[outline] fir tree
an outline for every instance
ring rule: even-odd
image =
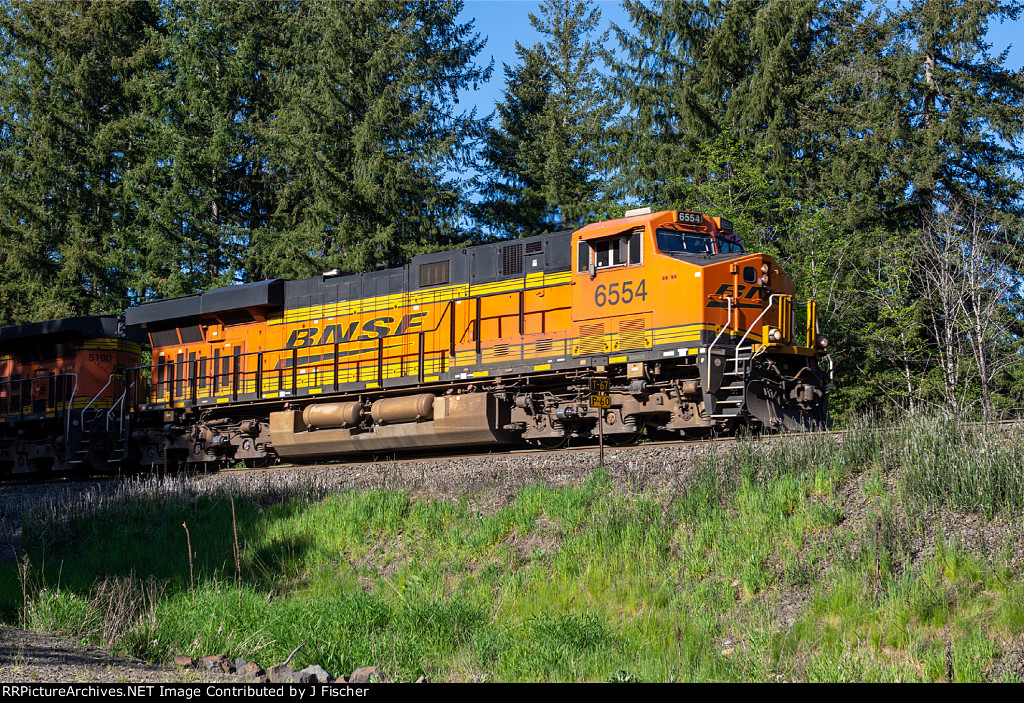
[[[482,190],[484,201],[478,209],[478,219],[490,228],[518,235],[582,225],[594,212],[604,194],[604,173],[599,148],[616,105],[603,94],[601,74],[595,66],[602,53],[601,38],[594,36],[600,24],[600,10],[577,0],[544,0],[538,14],[530,13],[531,24],[546,40],[528,48],[517,43],[518,64],[505,67],[507,85],[504,102],[498,106],[499,125],[488,132],[483,158],[488,172]]]
[[[363,270],[382,264],[400,263],[416,253],[454,245],[461,239],[465,213],[465,171],[482,128],[473,111],[458,111],[458,92],[487,80],[491,69],[473,63],[483,43],[471,25],[457,22],[461,2],[311,2],[291,7],[286,34],[288,42],[271,84],[281,103],[265,133],[271,156],[268,163],[274,182],[268,226],[254,232],[244,265],[249,278],[267,275],[308,275],[332,268]]]
[[[137,178],[146,161],[148,128],[144,119],[144,87],[159,59],[157,47],[158,18],[151,4],[143,2],[9,2],[0,9],[0,33],[4,49],[0,64],[0,131],[0,227],[5,243],[0,270],[0,322],[17,322],[122,309],[127,299],[137,233],[148,225],[139,217]]]

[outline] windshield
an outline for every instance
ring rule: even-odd
[[[742,244],[738,242],[732,242],[725,239],[720,235],[717,239],[719,253],[743,253],[744,249]]]
[[[656,234],[657,247],[661,253],[684,253],[695,254],[714,253],[711,236],[692,232],[684,232],[661,229],[657,229]]]

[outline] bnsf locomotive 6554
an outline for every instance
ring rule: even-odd
[[[704,436],[744,425],[777,429],[809,429],[827,423],[826,379],[820,366],[826,341],[818,335],[813,301],[808,303],[805,328],[795,330],[793,282],[769,255],[746,253],[728,221],[682,210],[601,222],[576,230],[419,256],[404,267],[354,275],[326,275],[297,281],[271,280],[144,304],[126,311],[122,335],[145,331],[152,349],[152,364],[139,367],[137,345],[112,333],[113,318],[101,318],[104,334],[73,330],[82,321],[44,323],[0,330],[3,434],[0,458],[8,468],[46,464],[63,468],[88,460],[88,466],[234,463],[321,459],[358,453],[383,454],[422,449],[523,444],[553,446],[602,433],[611,440],[632,441],[646,428],[658,436]],[[610,408],[590,408],[589,380],[598,377],[610,380]],[[92,382],[69,391],[70,358],[91,365]],[[52,332],[68,327],[63,349],[50,352]],[[40,391],[26,392],[25,380],[51,389],[43,406]]]

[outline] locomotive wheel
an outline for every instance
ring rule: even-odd
[[[659,429],[654,427],[648,426],[646,429],[648,438],[652,441],[656,442],[667,441],[677,441],[683,439],[682,433],[670,430]]]
[[[643,432],[643,427],[631,433],[623,433],[605,436],[606,443],[612,446],[623,446],[632,445],[638,442]]]
[[[30,459],[28,463],[33,472],[34,477],[41,478],[47,478],[52,474],[53,460],[44,458],[38,458],[34,459]]]
[[[562,437],[558,437],[542,438],[531,440],[530,441],[540,448],[549,449],[560,449],[568,446],[569,440],[569,434]]]

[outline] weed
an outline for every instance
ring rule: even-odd
[[[1016,545],[1019,531],[979,553],[939,529],[936,517],[972,513],[1002,519],[1021,529],[1022,444],[971,426],[926,418],[889,422],[867,417],[843,437],[808,435],[696,447],[669,495],[656,493],[650,466],[635,461],[614,475],[630,489],[623,492],[603,469],[578,486],[523,485],[504,507],[482,512],[469,501],[417,499],[402,489],[393,465],[384,466],[379,489],[334,492],[315,475],[276,483],[224,483],[205,494],[191,478],[130,480],[112,492],[70,501],[60,495],[23,518],[25,554],[19,563],[0,564],[0,612],[7,619],[152,659],[219,652],[266,662],[282,661],[303,640],[294,664],[316,663],[339,672],[374,663],[396,678],[595,681],[824,680],[831,681],[984,680],[1000,653],[996,643],[1018,637],[1024,623],[1024,594]],[[48,588],[42,567],[44,556],[64,562],[57,588]],[[520,485],[524,470],[509,458],[505,466]]]

